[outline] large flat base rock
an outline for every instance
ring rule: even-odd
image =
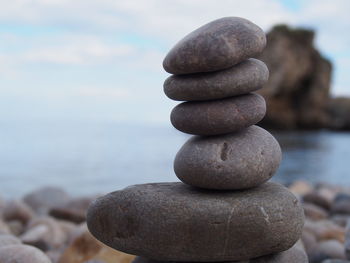
[[[268,182],[256,188],[242,191],[224,191],[200,190],[181,183],[161,183],[136,185],[109,194],[96,200],[88,209],[87,220],[89,229],[94,236],[108,246],[127,253],[167,261],[234,261],[245,260],[283,251],[293,246],[300,237],[303,225],[304,217],[302,208],[297,198],[284,187],[275,183]]]

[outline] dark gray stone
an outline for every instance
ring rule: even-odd
[[[350,222],[349,219],[346,226],[345,241],[344,245],[345,249],[345,252],[346,258],[350,260]]]
[[[350,215],[350,195],[345,193],[341,193],[337,194],[334,200],[331,208],[331,212],[334,214],[345,214]]]
[[[258,90],[265,84],[268,79],[269,73],[268,69],[264,63],[256,59],[248,59],[230,68],[220,71],[208,73],[204,73],[185,75],[173,75],[166,79],[164,83],[164,92],[170,99],[182,101],[194,101],[220,99],[243,94]]]
[[[107,245],[118,250],[131,254],[168,261],[224,261],[245,260],[283,251],[293,246],[300,237],[304,222],[303,210],[297,198],[283,186],[269,182],[258,187],[241,191],[224,191],[202,190],[191,187],[181,183],[159,183],[130,186],[122,190],[111,193],[98,199],[90,206],[87,216],[88,228],[95,237]]]
[[[311,203],[321,207],[328,211],[329,210],[330,210],[332,205],[332,201],[327,198],[323,195],[316,191],[311,191],[313,192],[308,193],[303,196],[303,201],[307,203]]]
[[[266,44],[266,38],[265,34],[261,28],[249,21],[245,19],[237,17],[225,17],[211,22],[199,28],[186,36],[172,48],[163,61],[163,66],[166,71],[173,74],[186,74],[202,72],[216,71],[228,68],[248,58],[256,56],[262,52]]]
[[[185,102],[178,105],[171,111],[171,121],[174,127],[179,130],[186,133],[198,135],[216,135],[225,134],[237,131],[257,123],[263,118],[266,112],[266,106],[264,98],[257,94],[252,93],[252,94],[243,95],[219,100],[195,102]]]
[[[344,247],[342,243],[336,240],[326,240],[318,243],[314,250],[313,250],[309,256],[310,262],[313,263],[317,263],[325,261],[327,259],[339,259],[344,260],[346,259],[345,254]]]
[[[271,255],[269,255],[249,260],[243,261],[235,261],[231,263],[308,263],[308,259],[306,253],[302,250],[293,246],[293,247],[283,252]],[[141,257],[136,257],[133,261],[132,263],[180,263],[180,262],[158,261],[156,260],[148,259]],[[185,263],[194,263],[192,262],[182,262]],[[227,262],[225,263],[229,263],[231,262]]]
[[[79,198],[74,198],[69,201],[63,205],[54,207],[50,209],[49,214],[50,215],[55,218],[67,221],[70,221],[78,224],[86,221],[86,213],[87,209],[90,204],[96,197],[81,197]]]
[[[189,139],[182,147],[177,154],[174,163],[174,169],[178,178],[185,183],[197,187],[213,189],[243,189],[257,186],[269,180],[277,169],[281,160],[281,150],[279,144],[272,135],[265,130],[257,126],[252,126],[239,132],[229,134],[221,136],[211,136],[207,137],[195,136]]]

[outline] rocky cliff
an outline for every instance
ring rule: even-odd
[[[267,47],[259,59],[263,60],[267,65],[270,71],[270,77],[268,82],[260,93],[265,97],[268,107],[268,111],[266,116],[262,123],[262,126],[281,129],[312,129],[328,127],[330,122],[328,108],[330,97],[330,84],[332,72],[332,66],[330,62],[320,54],[314,46],[314,31],[303,29],[292,29],[284,25],[280,25],[273,28],[267,35]]]

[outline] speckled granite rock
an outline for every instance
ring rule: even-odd
[[[177,154],[174,163],[174,170],[178,178],[187,184],[198,187],[213,189],[242,189],[254,187],[259,185],[270,179],[279,166],[281,159],[281,150],[279,144],[272,135],[265,130],[257,126],[252,126],[239,132],[220,136],[211,136],[207,137],[195,136],[189,139],[182,147]]]
[[[225,17],[211,22],[199,28],[186,36],[172,48],[163,61],[163,66],[166,71],[173,74],[184,74],[222,70],[230,67],[242,61],[247,58],[254,57],[262,52],[266,44],[266,37],[262,29],[246,19],[237,17]]]
[[[265,100],[259,95],[253,93],[251,94],[243,95],[219,100],[198,102],[185,102],[178,105],[171,111],[171,121],[174,127],[179,130],[186,133],[198,135],[217,135],[231,133],[255,124],[259,122],[264,117],[266,110]]]
[[[303,225],[303,210],[296,197],[281,185],[273,183],[266,183],[258,187],[243,191],[223,191],[201,190],[190,187],[180,183],[158,183],[132,186],[109,194],[98,199],[90,206],[87,216],[87,221],[89,229],[94,236],[104,243],[118,250],[128,253],[158,260],[175,261],[225,261],[244,260],[282,251],[292,247],[300,237]]]
[[[267,81],[269,74],[268,68],[266,66],[263,62],[252,58],[244,61],[230,68],[220,71],[206,73],[202,73],[186,75],[173,75],[167,78],[164,84],[164,92],[170,99],[182,101],[194,101],[220,99],[245,94],[260,89]]]

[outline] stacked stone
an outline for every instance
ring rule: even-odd
[[[179,42],[166,56],[163,65],[167,72],[174,74],[165,81],[164,89],[167,96],[175,100],[186,101],[175,107],[171,114],[171,122],[178,130],[195,135],[180,150],[175,158],[174,167],[175,173],[183,183],[160,183],[136,185],[109,194],[96,200],[89,209],[87,219],[90,232],[101,241],[111,247],[138,256],[134,262],[146,263],[175,261],[182,262],[216,262],[229,261],[242,262],[299,263],[308,262],[305,253],[294,245],[300,237],[304,220],[302,207],[296,197],[281,185],[267,181],[273,176],[281,160],[281,150],[273,136],[263,129],[253,125],[262,120],[266,110],[264,98],[251,92],[259,89],[268,80],[268,69],[264,63],[253,58],[262,51],[266,43],[265,34],[258,26],[242,18],[229,17],[216,20],[192,32]]]

